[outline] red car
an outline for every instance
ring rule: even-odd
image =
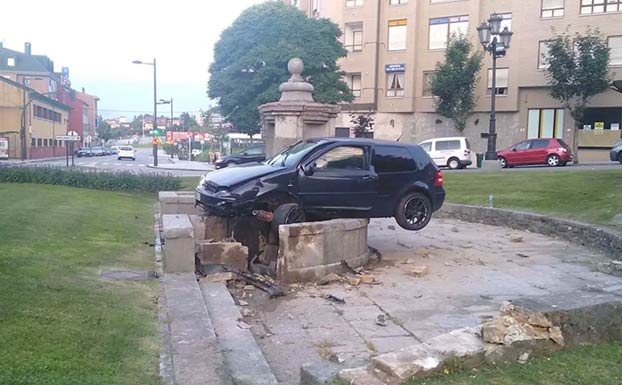
[[[541,138],[539,139],[531,139],[520,142],[505,149],[497,152],[498,159],[502,164],[503,168],[521,165],[530,165],[545,164],[553,167],[558,166],[563,166],[572,161],[573,157],[571,150],[563,140],[554,138],[546,139]]]

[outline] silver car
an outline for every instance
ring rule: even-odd
[[[622,165],[622,139],[618,139],[618,140],[610,152],[610,157],[611,161],[619,161]]]

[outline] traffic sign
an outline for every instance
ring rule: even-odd
[[[56,140],[65,141],[80,141],[81,139],[82,138],[78,135],[58,135],[60,136],[56,136]]]
[[[156,136],[156,137],[153,138],[152,143],[154,145],[160,145],[162,144],[160,138]]]

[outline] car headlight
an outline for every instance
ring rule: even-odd
[[[204,176],[201,176],[198,186],[201,187],[205,185],[206,179],[206,175],[202,175]]]

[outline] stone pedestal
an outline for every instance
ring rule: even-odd
[[[262,137],[264,141],[267,155],[271,156],[279,152],[285,147],[303,139],[321,137],[335,137],[335,120],[340,110],[339,105],[316,103],[312,96],[314,89],[312,85],[304,81],[301,75],[304,69],[301,59],[294,58],[289,61],[288,68],[291,75],[290,80],[280,85],[281,97],[278,102],[268,103],[259,107],[260,117],[262,128]]]
[[[194,233],[193,227],[188,215],[183,214],[175,215],[166,214],[162,216],[162,227],[163,237],[165,241],[164,248],[164,252],[165,256],[163,269],[165,273],[192,273],[195,269],[195,256]]]

